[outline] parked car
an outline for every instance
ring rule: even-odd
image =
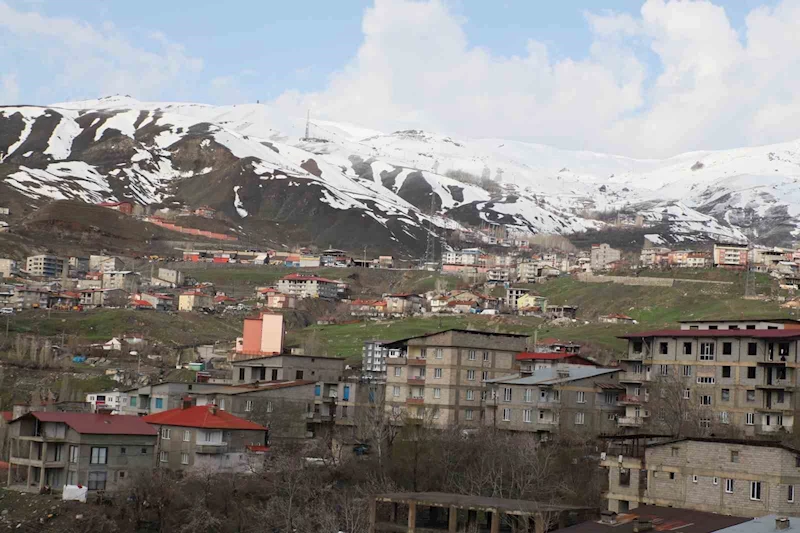
[[[14,314],[14,309],[9,307],[5,307],[7,308],[0,308],[0,314],[9,315]]]

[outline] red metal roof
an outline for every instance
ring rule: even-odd
[[[715,337],[738,338],[790,339],[800,338],[800,329],[772,330],[749,330],[745,329],[731,330],[695,330],[665,329],[663,330],[654,330],[620,336],[617,338],[626,339],[634,339],[646,337],[680,337],[687,338],[696,337],[711,338]]]
[[[183,409],[179,408],[145,416],[143,420],[148,424],[212,429],[245,430],[266,430],[262,426],[235,416],[214,406],[195,406]]]
[[[140,417],[136,416],[87,413],[55,412],[32,412],[22,417],[31,416],[42,422],[57,422],[64,423],[77,432],[83,434],[130,435],[157,435],[157,431],[148,424]]]
[[[131,301],[132,305],[140,307],[153,307],[153,306],[150,302],[143,300],[136,299]]]

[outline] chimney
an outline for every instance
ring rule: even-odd
[[[645,519],[637,516],[633,523],[633,533],[640,533],[647,532],[653,530],[653,524],[651,520]]]
[[[601,524],[615,525],[617,522],[617,513],[609,510],[601,511],[600,522]]]
[[[790,528],[790,521],[788,517],[777,517],[775,523],[775,529],[778,530],[786,530]]]
[[[217,413],[217,409],[216,405],[211,405],[209,409],[209,413],[212,415],[216,415]]]

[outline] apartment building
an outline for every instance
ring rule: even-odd
[[[511,312],[516,312],[519,308],[519,299],[529,293],[530,289],[519,287],[508,287],[506,290],[506,294],[504,302],[506,309]]]
[[[89,404],[91,412],[103,412],[111,414],[121,414],[122,398],[128,395],[124,392],[116,390],[114,391],[106,391],[94,393],[90,393],[86,395],[86,403]]]
[[[748,256],[748,249],[747,245],[729,244],[714,244],[712,255],[713,266],[717,267],[735,269],[746,269],[749,263]]]
[[[157,435],[156,430],[139,417],[88,413],[48,412],[30,412],[11,421],[8,426],[9,454],[8,487],[26,491],[39,491],[46,486],[58,491],[66,484],[87,486],[89,491],[118,489],[134,472],[149,470],[154,467],[154,452]]]
[[[364,345],[362,351],[362,377],[369,381],[382,381],[386,379],[387,361],[389,351],[386,345],[389,341],[377,340],[364,341]]]
[[[0,258],[0,278],[8,278],[17,274],[18,272],[17,264],[15,260],[4,258]]]
[[[233,360],[238,360],[252,358],[258,358],[268,355],[282,354],[284,346],[285,330],[282,313],[261,312],[258,316],[245,318],[243,325],[243,336],[237,339]]]
[[[551,366],[513,375],[488,380],[483,403],[485,424],[500,429],[535,433],[541,440],[546,440],[552,431],[562,430],[597,434],[616,431],[617,419],[624,414],[624,407],[620,406],[619,399],[626,389],[618,382],[619,368],[603,368],[587,364],[556,364]]]
[[[650,391],[658,379],[660,384],[669,383],[681,387],[684,400],[704,411],[699,425],[708,428],[715,423],[735,426],[743,430],[748,436],[774,434],[782,431],[791,432],[794,426],[794,411],[797,407],[798,344],[800,332],[795,321],[779,320],[724,320],[720,321],[696,321],[681,323],[681,329],[651,331],[622,336],[628,343],[628,349],[620,358],[621,374],[618,380],[627,387],[622,401],[626,406],[626,416],[619,419],[620,426],[639,428],[647,422]]]
[[[669,255],[671,252],[670,248],[655,246],[650,247],[644,247],[640,253],[640,265],[647,267],[655,267],[664,265],[669,262]]]
[[[140,277],[138,273],[131,271],[107,271],[103,273],[103,289],[120,289],[129,293],[133,293],[139,291]]]
[[[434,425],[443,426],[462,425],[476,427],[482,424],[482,401],[488,380],[513,373],[515,364],[515,354],[526,351],[531,342],[527,335],[521,335],[453,329],[396,341],[385,345],[391,351],[387,360],[386,406],[396,413],[405,412],[410,416],[430,419]]]
[[[194,393],[198,393],[220,387],[218,384],[206,383],[165,382],[134,388],[124,391],[120,398],[119,410],[124,414],[135,415],[147,415],[180,407],[185,397]]]
[[[213,405],[186,406],[146,416],[142,419],[158,431],[157,451],[158,467],[177,471],[198,470],[218,472],[241,472],[248,473],[261,470],[263,466],[263,454],[267,445],[267,428],[255,423],[235,416]]]
[[[184,283],[184,275],[182,271],[160,267],[157,272],[156,275],[151,277],[150,285],[156,287],[163,287],[174,288],[181,287]]]
[[[624,512],[644,504],[682,508],[738,516],[755,517],[773,513],[785,516],[800,516],[800,495],[796,494],[800,487],[800,451],[774,441],[707,438],[686,438],[651,442],[635,442],[645,440],[615,441],[601,457],[601,465],[609,470],[609,487],[606,495],[609,511]]]
[[[178,311],[187,311],[187,312],[213,308],[214,304],[213,297],[199,291],[187,291],[179,295]]]
[[[442,255],[442,262],[445,264],[460,265],[478,265],[479,258],[482,254],[482,250],[476,248],[446,251]]]
[[[336,281],[331,280],[317,276],[297,273],[293,273],[282,278],[278,281],[277,288],[279,292],[286,294],[291,294],[301,298],[319,298],[336,299],[338,296],[338,285]]]
[[[32,256],[26,258],[26,271],[30,276],[56,278],[63,275],[66,264],[66,259],[52,255],[44,254]]]
[[[592,245],[590,260],[590,266],[593,271],[606,269],[610,264],[620,260],[621,258],[621,251],[613,248],[609,245],[605,243]]]
[[[232,385],[247,384],[258,382],[300,380],[310,380],[316,382],[336,383],[340,380],[344,372],[345,359],[334,357],[280,354],[257,358],[237,360],[232,362],[233,371],[232,380]]]

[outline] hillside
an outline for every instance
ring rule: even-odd
[[[436,133],[413,130],[385,133],[323,121],[311,122],[309,138],[289,137],[271,126],[270,110],[261,105],[217,106],[175,103],[147,103],[120,96],[88,101],[57,104],[49,107],[0,107],[0,197],[18,220],[52,200],[78,200],[86,203],[130,199],[149,207],[152,212],[169,215],[208,205],[217,211],[213,230],[237,235],[246,240],[269,242],[271,246],[311,244],[415,256],[424,250],[430,224],[441,238],[491,221],[523,233],[573,234],[611,227],[598,216],[613,211],[641,218],[668,242],[707,240],[741,241],[749,237],[767,243],[790,243],[798,233],[800,159],[799,142],[715,152],[694,152],[663,160],[637,160],[613,155],[559,150],[539,145],[499,139],[456,139]],[[205,224],[186,218],[188,224]]]

